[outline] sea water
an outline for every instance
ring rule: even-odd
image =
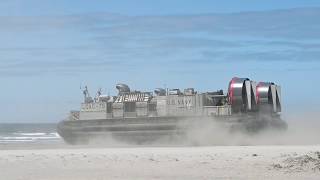
[[[56,130],[56,124],[31,123],[29,124],[16,123],[16,124],[12,123],[13,124],[9,123],[5,124],[0,124],[0,144],[7,143],[13,143],[34,142],[50,142],[61,141],[61,139]]]

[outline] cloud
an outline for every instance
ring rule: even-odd
[[[48,73],[73,73],[110,70],[125,71],[129,69],[133,71],[140,71],[139,67],[151,68],[160,64],[170,64],[177,67],[192,68],[187,66],[204,66],[214,63],[271,62],[318,62],[320,43],[320,24],[316,22],[320,15],[320,8],[297,9],[227,14],[219,14],[156,16],[126,16],[115,14],[99,13],[59,16],[33,16],[0,17],[0,37],[2,41],[0,45],[0,74],[10,76],[29,75]]]
[[[132,17],[127,20],[128,21],[116,26],[102,28],[104,27],[97,28],[104,32],[111,32],[121,34],[126,34],[135,35],[143,33],[147,35],[149,34],[162,33],[172,33],[195,32],[206,32],[217,35],[221,34],[235,36],[235,35],[248,36],[268,37],[293,38],[299,39],[302,38],[320,38],[318,30],[320,26],[315,18],[320,16],[320,12],[319,8],[311,8],[309,9],[300,9],[284,10],[260,12],[225,14],[190,15],[180,16],[150,16]]]

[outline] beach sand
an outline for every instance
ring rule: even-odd
[[[320,146],[221,146],[199,147],[119,147],[115,148],[101,147],[82,147],[60,146],[56,148],[45,149],[31,148],[27,149],[19,148],[0,150],[0,180],[80,180],[135,179],[320,179]]]

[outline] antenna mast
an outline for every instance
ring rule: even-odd
[[[88,88],[86,85],[85,88],[83,91],[84,98],[84,102],[86,102],[88,98],[89,97],[90,97],[89,93]]]

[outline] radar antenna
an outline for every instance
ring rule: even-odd
[[[102,94],[102,88],[99,88],[97,92],[97,97],[101,96]]]
[[[83,91],[84,98],[84,102],[86,102],[90,96],[89,93],[88,88],[86,85]]]
[[[99,98],[102,94],[102,88],[99,88],[96,94],[95,101],[98,102]]]

